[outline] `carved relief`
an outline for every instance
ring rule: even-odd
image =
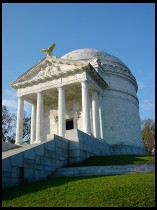
[[[39,73],[38,73],[36,77],[39,77],[44,75],[44,71],[42,67]]]
[[[134,80],[136,80],[132,73],[131,73],[129,69],[120,67],[119,66],[115,66],[110,64],[103,64],[103,66],[102,66],[104,70],[108,71],[106,70],[114,71],[122,73],[125,73],[134,78]]]
[[[56,124],[58,121],[58,116],[54,116],[54,120]]]
[[[47,67],[45,69],[45,75],[47,75],[51,74],[52,68],[53,67],[48,65],[50,64],[47,63]]]
[[[81,118],[81,112],[79,111],[75,113],[75,117],[78,121],[79,118]]]
[[[45,69],[45,71],[41,66],[41,68],[40,72],[33,78],[40,78],[38,77],[48,76],[54,74],[55,74],[61,71],[60,67],[58,66],[52,66],[48,64],[50,63],[47,63],[47,65]]]

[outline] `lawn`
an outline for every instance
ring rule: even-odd
[[[155,173],[142,173],[140,174],[130,174],[122,175],[102,176],[78,177],[66,177],[54,178],[37,182],[31,183],[27,183],[21,186],[3,190],[2,195],[2,207],[64,207],[155,207]]]
[[[71,164],[71,166],[79,167],[80,166],[100,166],[115,165],[138,164],[155,164],[155,156],[153,155],[116,155],[114,156],[97,156],[91,157],[82,162],[74,164]]]

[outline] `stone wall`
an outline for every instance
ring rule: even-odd
[[[67,140],[56,135],[54,135],[54,139],[50,141],[43,142],[39,144],[26,145],[21,148],[16,149],[16,151],[11,150],[2,155],[2,188],[6,188],[18,185],[21,183],[26,182],[30,182],[39,180],[47,178],[49,176],[51,176],[54,171],[59,168],[67,164],[68,162],[68,140]]]
[[[54,174],[56,170],[60,168],[69,164],[80,162],[92,156],[105,156],[125,154],[145,154],[145,151],[143,147],[134,146],[130,145],[116,144],[112,145],[108,144],[103,140],[97,139],[77,129],[71,130],[66,130],[66,139],[56,135],[51,135],[49,141],[45,141],[41,143],[36,144],[32,144],[24,146],[11,150],[2,153],[2,187],[6,188],[18,185],[24,182],[30,182],[45,179],[50,176]]]
[[[145,150],[143,147],[139,146],[132,145],[118,144],[108,144],[103,140],[97,139],[77,129],[73,129],[73,130],[66,131],[66,138],[71,141],[69,141],[69,164],[80,162],[92,156],[109,156],[114,155],[133,154],[145,154]]]
[[[77,129],[75,129],[74,128],[73,133],[69,130],[70,131],[66,131],[66,138],[69,139],[70,139],[69,144],[69,163],[73,163],[82,161],[92,156],[97,156],[102,155],[107,156],[111,155],[111,149],[108,144],[107,144],[102,140],[97,139]]]
[[[104,90],[102,110],[103,112],[103,124],[104,138],[108,144],[122,144],[136,146],[143,147],[142,135],[141,130],[141,125],[139,113],[139,103],[138,98],[136,93],[137,91],[137,84],[135,79],[131,75],[124,71],[118,70],[119,67],[108,66],[108,68],[104,67],[103,77],[105,81],[108,85],[108,88]]]
[[[104,128],[103,126],[104,134],[104,138],[108,144],[121,144],[137,146],[143,146],[142,136],[140,124],[140,119],[139,114],[138,105],[133,102],[136,102],[130,99],[127,99],[126,94],[117,92],[112,90],[107,90],[104,94],[103,109],[103,116]]]

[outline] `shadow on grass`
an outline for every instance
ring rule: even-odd
[[[45,179],[45,180],[21,184],[21,185],[2,190],[2,201],[5,200],[5,201],[14,199],[14,198],[23,196],[24,195],[31,193],[40,192],[45,190],[49,188],[62,186],[71,182],[79,180],[83,180],[97,178],[103,177],[101,175],[99,176],[89,176],[85,177],[81,176],[77,177],[57,177],[49,179]]]
[[[122,165],[139,164],[153,164],[155,163],[155,159],[153,155],[152,156],[148,155],[116,155],[114,156],[98,156],[90,157],[84,161],[82,162],[68,165],[65,167],[71,167],[88,166],[99,166],[116,165]]]

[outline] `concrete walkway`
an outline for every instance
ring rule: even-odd
[[[100,175],[104,175],[121,174],[131,174],[138,173],[151,172],[155,172],[155,164],[148,164],[150,165],[144,164],[140,164],[142,165],[121,165],[103,166],[91,166],[77,167],[61,168],[56,171],[54,175],[55,177],[68,176],[66,177],[83,176],[87,176]]]

